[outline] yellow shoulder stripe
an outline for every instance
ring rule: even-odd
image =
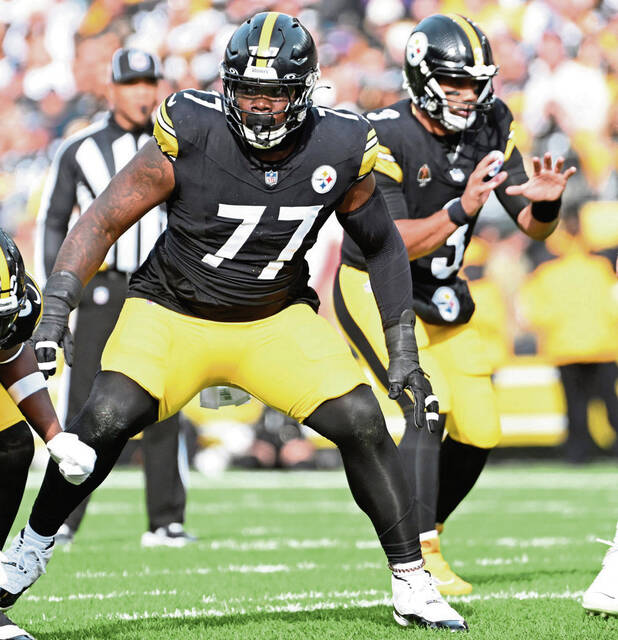
[[[378,146],[377,160],[375,164],[375,170],[389,177],[399,183],[403,183],[403,172],[400,166],[392,155],[391,150],[383,145]]]
[[[178,142],[175,131],[172,125],[172,122],[165,108],[165,103],[162,103],[157,112],[157,116],[155,121],[153,134],[159,146],[163,152],[174,158],[178,157]]]
[[[504,162],[508,161],[510,157],[515,146],[515,122],[513,121],[510,125],[510,130],[507,142],[504,153]]]
[[[256,66],[259,67],[266,67],[268,62],[266,58],[269,52],[272,35],[276,21],[279,15],[279,12],[269,12],[266,17],[263,23],[258,43]]]
[[[377,136],[375,131],[372,127],[368,133],[365,148],[360,167],[358,176],[362,177],[371,172],[375,165],[378,153],[378,148],[379,146]]]

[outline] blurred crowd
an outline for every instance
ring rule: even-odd
[[[99,116],[105,110],[110,56],[120,46],[143,48],[161,56],[164,75],[160,97],[182,88],[220,89],[219,64],[231,33],[241,21],[260,10],[275,10],[298,16],[314,35],[318,45],[322,76],[314,102],[363,112],[387,105],[403,97],[401,70],[407,38],[416,22],[431,14],[456,12],[474,19],[490,38],[499,73],[495,82],[496,94],[510,106],[517,124],[516,142],[528,164],[532,156],[547,150],[579,168],[563,197],[563,216],[570,222],[546,247],[518,233],[496,200],[488,203],[479,220],[480,251],[470,253],[471,279],[488,276],[498,291],[490,303],[488,330],[501,335],[497,366],[515,351],[530,353],[544,348],[544,320],[524,311],[531,306],[518,303],[532,272],[549,258],[576,251],[586,255],[604,255],[607,288],[600,302],[616,337],[618,298],[615,282],[618,237],[618,0],[53,0],[0,0],[0,225],[14,235],[31,266],[33,230],[44,178],[61,139]],[[601,357],[616,360],[614,344]],[[334,266],[337,260],[322,253],[320,261]]]

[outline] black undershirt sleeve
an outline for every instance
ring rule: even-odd
[[[368,201],[359,208],[349,213],[337,213],[337,217],[344,229],[361,250],[365,258],[373,292],[380,312],[383,328],[388,328],[398,323],[403,310],[412,308],[413,300],[409,261],[403,241],[389,213],[385,200],[377,187]]]
[[[404,195],[400,184],[388,176],[379,172],[375,171],[376,182],[385,200],[389,213],[394,220],[405,219],[409,219],[408,210]]]

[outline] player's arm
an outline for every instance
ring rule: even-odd
[[[28,343],[23,343],[12,348],[0,351],[0,382],[18,407],[30,425],[45,442],[51,456],[59,466],[59,470],[67,480],[73,484],[81,484],[93,471],[96,459],[96,453],[92,448],[80,441],[76,435],[63,432],[51,401],[43,374],[39,370],[33,347]]]
[[[397,398],[406,387],[412,390],[415,401],[415,421],[418,429],[426,425],[433,431],[438,419],[438,403],[419,364],[418,351],[414,332],[415,316],[413,310],[412,282],[407,254],[402,240],[389,213],[383,196],[377,188],[373,172],[351,187],[337,209],[337,217],[345,230],[359,247],[364,255],[374,296],[381,316],[389,359],[388,375],[389,383],[389,397]]]
[[[78,220],[64,240],[52,273],[48,279],[44,291],[44,313],[40,324],[33,338],[37,358],[45,375],[54,375],[56,368],[56,351],[59,346],[63,348],[66,364],[72,366],[72,340],[68,325],[69,313],[78,305],[84,285],[91,279],[103,262],[108,250],[121,235],[152,208],[168,199],[175,186],[174,170],[171,163],[153,139],[144,145],[125,167],[111,180],[107,187]]]
[[[558,223],[562,196],[568,180],[576,171],[575,166],[564,170],[564,157],[559,157],[553,165],[551,153],[545,153],[543,159],[533,157],[533,176],[527,177],[519,153],[515,150],[514,156],[515,160],[521,167],[517,167],[505,184],[504,189],[496,191],[498,198],[522,231],[535,240],[544,240],[553,232]]]
[[[392,217],[403,240],[410,261],[431,253],[444,244],[448,237],[460,226],[469,222],[476,216],[492,191],[504,181],[508,175],[504,172],[500,172],[492,178],[485,180],[496,157],[489,154],[479,162],[470,176],[463,194],[455,202],[445,203],[445,207],[424,218],[409,219],[407,205],[402,191],[403,173],[392,154],[380,153],[376,165],[376,174],[379,187],[383,194]]]

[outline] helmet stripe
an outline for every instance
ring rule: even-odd
[[[483,49],[480,40],[476,31],[470,23],[462,16],[455,14],[448,14],[449,19],[450,18],[460,26],[466,35],[468,39],[473,53],[475,65],[481,65],[485,64],[483,53]]]
[[[261,29],[258,45],[256,67],[266,67],[268,61],[265,59],[268,55],[270,47],[270,43],[275,24],[280,12],[268,12]]]
[[[7,260],[4,251],[0,251],[0,288],[4,291],[0,295],[0,297],[5,298],[11,296],[10,283],[10,272]]]

